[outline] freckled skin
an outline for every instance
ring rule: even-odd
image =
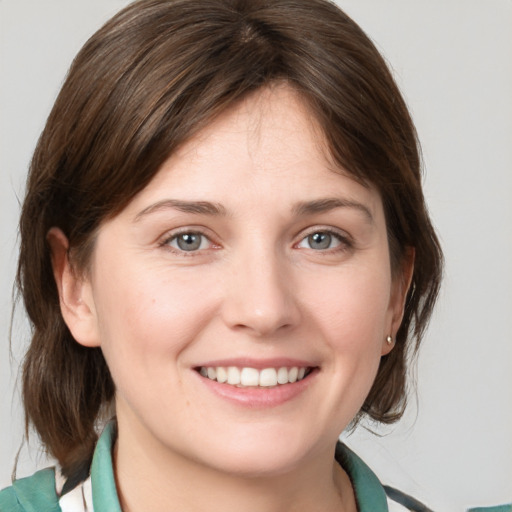
[[[225,113],[169,158],[149,185],[116,217],[104,223],[99,232],[89,277],[81,285],[82,300],[90,307],[88,339],[75,335],[81,343],[102,348],[117,388],[117,413],[120,435],[116,451],[116,469],[120,485],[130,497],[129,482],[138,474],[158,480],[162,474],[202,475],[205,482],[223,477],[280,481],[282,493],[291,481],[304,483],[296,495],[314,494],[332,480],[332,456],[337,437],[361,407],[376,374],[381,355],[390,349],[384,339],[398,328],[404,291],[391,279],[388,243],[381,199],[375,189],[363,187],[328,163],[311,117],[298,96],[284,85],[259,92]],[[320,370],[303,393],[280,406],[254,410],[231,403],[209,392],[194,368],[206,361],[234,357],[268,358],[291,357],[309,361]],[[224,214],[197,214],[164,207],[136,218],[145,209],[165,199],[212,202],[225,208]],[[353,206],[297,215],[294,205],[326,198],[338,198],[364,206],[372,218]],[[184,231],[202,234],[201,249],[188,253],[179,249],[176,237]],[[317,250],[308,237],[313,233],[333,232],[330,248]],[[317,503],[334,497],[330,488]]]

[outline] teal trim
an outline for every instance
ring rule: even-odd
[[[0,492],[0,512],[61,512],[58,502],[55,487],[55,473],[53,468],[47,468],[36,473],[30,477],[20,479],[14,482],[12,486]]]
[[[105,428],[97,443],[93,458],[91,469],[91,480],[94,510],[100,512],[106,511],[111,512],[122,512],[118,499],[113,469],[112,450],[115,435],[114,428],[114,422],[110,422]]]
[[[91,468],[91,473],[93,500],[94,509],[98,511],[122,512],[118,499],[113,471],[112,450],[115,434],[115,423],[111,422],[106,427],[97,444]],[[387,500],[385,492],[377,477],[361,459],[345,445],[338,443],[336,450],[336,459],[348,473],[354,487],[359,512],[388,512]]]
[[[15,481],[12,486],[0,491],[0,512],[62,512],[58,502],[55,487],[55,473],[54,468],[47,468],[36,473],[32,476]],[[99,512],[122,512],[118,498],[113,470],[112,449],[115,438],[115,423],[111,422],[105,428],[97,443],[93,458],[91,469],[91,479],[94,509]],[[387,499],[384,489],[376,476],[366,464],[353,452],[345,445],[338,443],[336,447],[336,459],[347,472],[354,487],[359,512],[388,512]],[[498,506],[470,508],[467,512],[512,512],[512,504]]]
[[[11,486],[4,489],[0,491],[0,512],[22,512],[22,509],[17,498],[16,494]]]
[[[470,512],[512,512],[512,503],[510,504],[497,506],[487,507],[482,507],[472,508],[467,511]]]
[[[351,480],[355,493],[359,512],[388,512],[387,500],[385,492],[378,478],[362,460],[344,444],[338,443],[336,447],[336,459],[347,472]]]

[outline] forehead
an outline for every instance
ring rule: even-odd
[[[207,152],[212,153],[229,138],[234,145],[232,149],[245,148],[257,169],[261,168],[283,170],[290,162],[292,154],[296,160],[305,159],[313,160],[325,166],[331,166],[330,157],[322,131],[306,100],[297,92],[286,84],[275,84],[260,89],[227,109],[205,128],[175,152],[175,158],[203,158]],[[272,156],[272,162],[264,159]],[[223,153],[218,156],[224,158],[227,154]],[[280,150],[276,151],[278,145]]]
[[[265,197],[280,198],[283,204],[293,201],[315,199],[332,195],[332,191],[343,192],[345,198],[367,201],[370,210],[376,211],[380,206],[380,199],[374,188],[361,185],[345,170],[333,162],[322,131],[307,102],[288,85],[280,84],[259,90],[228,109],[185,143],[169,157],[146,188],[135,198],[134,202],[163,199],[163,195],[170,195],[175,198],[236,202],[238,196],[244,201],[255,199],[255,208],[263,204]]]

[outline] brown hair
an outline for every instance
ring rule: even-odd
[[[218,114],[254,90],[277,81],[287,81],[309,105],[323,130],[332,158],[358,180],[377,186],[384,204],[394,270],[411,246],[415,251],[415,266],[404,315],[393,350],[381,360],[377,378],[360,412],[382,422],[396,421],[405,407],[406,360],[417,347],[435,302],[441,277],[441,251],[426,210],[421,187],[420,160],[415,130],[403,99],[382,57],[362,30],[333,4],[326,0],[140,0],[124,9],[92,36],[75,58],[39,141],[32,160],[20,223],[21,243],[17,282],[33,327],[33,338],[23,366],[23,391],[27,429],[33,424],[45,446],[69,475],[89,463],[96,438],[95,423],[114,398],[114,384],[100,349],[85,348],[74,341],[61,316],[46,237],[50,227],[59,226],[68,238],[77,270],[86,268],[100,222],[115,215],[148,184],[171,153]]]

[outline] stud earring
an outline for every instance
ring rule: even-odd
[[[393,344],[393,340],[392,336],[388,335],[386,338],[386,342],[388,345],[392,345]]]

